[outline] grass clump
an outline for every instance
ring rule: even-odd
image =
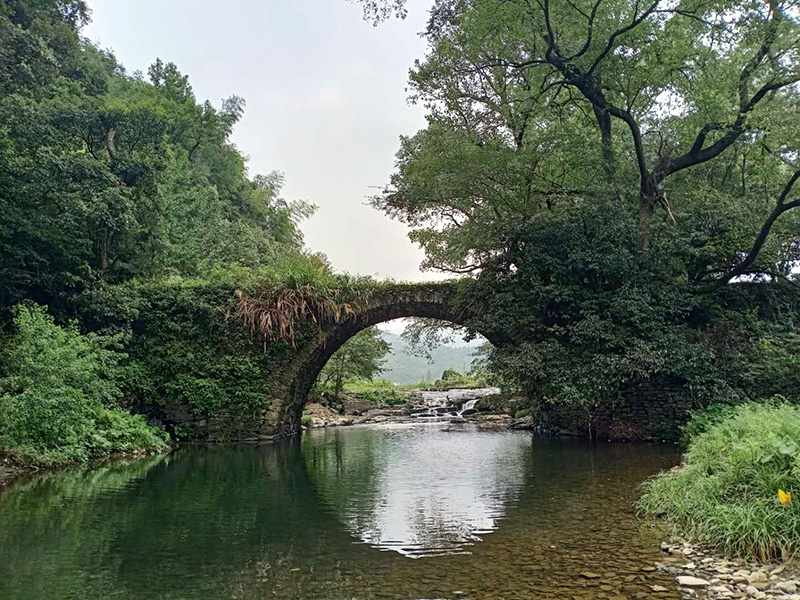
[[[3,358],[4,373],[0,377],[0,450],[14,457],[19,462],[46,466],[79,462],[116,452],[128,453],[167,449],[166,433],[148,426],[142,417],[131,414],[117,404],[122,395],[119,382],[124,376],[124,370],[120,363],[126,356],[119,351],[120,341],[117,336],[82,335],[75,325],[59,327],[41,306],[21,305],[16,307],[14,321],[17,332],[8,342]]]
[[[475,389],[487,387],[489,384],[484,373],[476,372],[460,372],[454,369],[445,369],[441,378],[435,382],[434,387],[441,390],[460,389]]]
[[[380,404],[391,406],[406,404],[411,396],[410,391],[399,387],[390,381],[382,379],[378,380],[350,380],[345,382],[343,388],[345,394],[351,395],[359,399],[365,400]]]
[[[344,275],[330,275],[320,272],[291,274],[278,284],[263,286],[251,293],[243,290],[236,290],[236,311],[252,334],[261,336],[268,341],[285,341],[295,345],[295,326],[297,322],[309,321],[319,325],[335,322],[364,311],[376,287],[375,281],[367,277],[352,277]]]
[[[727,409],[723,417],[710,420],[691,440],[681,468],[660,474],[644,484],[644,494],[639,503],[640,510],[645,514],[666,518],[674,523],[682,533],[732,556],[766,561],[777,558],[787,560],[797,554],[800,547],[800,407],[787,404],[777,399],[765,404],[749,403]],[[788,505],[781,505],[778,496],[778,489],[795,492],[795,500]]]

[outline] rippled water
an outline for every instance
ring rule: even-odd
[[[677,460],[670,447],[617,445],[588,446],[579,442],[541,439],[519,432],[479,432],[471,426],[440,423],[311,430],[301,440],[257,448],[193,447],[165,457],[108,465],[99,469],[43,475],[0,494],[0,599],[280,599],[463,598],[500,599],[679,598],[676,592],[652,592],[654,584],[673,589],[670,579],[652,571],[660,541],[638,522],[631,508],[638,482]],[[600,576],[590,579],[580,574],[589,571]]]

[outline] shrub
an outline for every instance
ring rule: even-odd
[[[347,381],[344,383],[344,391],[346,395],[350,395],[360,400],[364,400],[378,404],[384,404],[390,406],[395,406],[405,404],[409,401],[409,396],[408,391],[397,387],[394,383],[387,380],[370,380],[356,379]]]
[[[443,373],[441,378],[434,383],[436,389],[464,389],[486,387],[488,384],[486,374],[481,372],[468,372],[462,373],[452,369],[446,369]]]
[[[785,560],[796,554],[800,548],[800,497],[788,506],[779,504],[778,490],[794,491],[800,496],[800,407],[786,404],[777,399],[767,404],[749,403],[729,408],[725,417],[717,421],[708,421],[706,429],[691,440],[682,468],[658,475],[644,484],[644,494],[638,506],[643,513],[668,518],[684,534],[734,556],[766,560],[779,557]]]
[[[730,416],[736,405],[719,403],[715,403],[708,406],[701,411],[695,413],[689,421],[682,427],[682,439],[688,444],[692,439],[708,430],[711,427],[721,422]]]
[[[118,350],[121,340],[116,336],[81,335],[74,324],[60,328],[41,306],[21,305],[14,310],[17,333],[11,340],[5,356],[6,376],[0,380],[0,448],[19,456],[22,461],[49,464],[85,461],[89,458],[115,452],[166,448],[165,433],[147,425],[141,416],[132,415],[116,404],[121,395],[117,381],[122,372],[120,361],[126,357]]]
[[[311,416],[307,414],[303,414],[301,417],[301,424],[304,425],[308,425],[312,422],[312,418]]]

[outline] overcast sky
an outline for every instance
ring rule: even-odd
[[[129,72],[146,69],[157,57],[174,63],[189,76],[197,98],[219,105],[222,98],[235,94],[246,98],[247,109],[232,138],[248,158],[251,174],[279,170],[286,175],[285,199],[305,199],[319,206],[317,214],[303,226],[309,248],[326,253],[337,270],[400,279],[421,280],[438,278],[436,274],[419,272],[422,252],[407,239],[407,229],[365,204],[389,180],[401,134],[412,134],[425,125],[423,108],[407,104],[407,73],[415,58],[422,58],[426,44],[418,35],[425,25],[429,0],[409,0],[409,17],[404,21],[393,20],[374,28],[363,20],[360,5],[338,0],[89,0],[94,20],[83,33],[103,47],[111,48]]]

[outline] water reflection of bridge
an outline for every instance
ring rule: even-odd
[[[443,423],[420,426],[399,424],[377,428],[362,428],[313,430],[305,437],[303,451],[310,479],[327,505],[332,507],[338,518],[355,538],[378,549],[395,551],[412,558],[467,553],[473,545],[498,527],[509,503],[513,503],[523,491],[526,471],[525,461],[530,458],[531,436],[509,434],[477,435],[461,427],[450,429]]]
[[[634,575],[621,594],[647,591],[649,583],[669,584],[639,570],[659,553],[641,537],[630,504],[639,481],[673,461],[664,448],[636,446],[589,447],[575,442],[536,440],[522,433],[475,434],[468,430],[444,432],[430,424],[416,441],[403,429],[333,429],[263,447],[194,447],[146,466],[107,472],[85,471],[57,474],[0,496],[0,598],[111,597],[127,600],[153,598],[297,598],[448,597],[457,589],[474,598],[596,597],[577,574],[585,570],[620,573],[613,586]],[[431,547],[455,533],[483,538],[468,548],[472,555],[455,554],[412,560],[397,552],[381,552],[389,538],[408,536],[404,542]],[[461,532],[452,528],[461,518],[466,526]]]

